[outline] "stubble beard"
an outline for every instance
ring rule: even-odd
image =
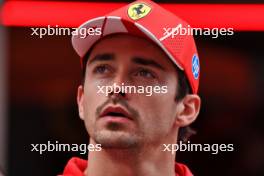
[[[118,124],[109,124],[107,128],[105,129],[94,129],[94,133],[91,137],[93,138],[96,143],[101,144],[102,148],[107,149],[126,149],[135,148],[139,147],[141,143],[141,139],[140,135],[135,132],[126,131],[121,129],[118,129]]]

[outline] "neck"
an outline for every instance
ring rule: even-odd
[[[162,175],[171,176],[175,176],[175,153],[173,156],[170,152],[164,151],[163,145],[155,147],[151,146],[152,147],[146,147],[142,149],[103,149],[100,151],[90,152],[88,157],[89,165],[86,170],[85,173],[86,176],[105,176],[107,172],[107,176],[142,176],[140,175],[149,176],[164,176]],[[91,138],[91,143],[95,144]]]

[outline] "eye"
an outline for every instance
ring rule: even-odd
[[[155,78],[155,75],[150,71],[146,69],[140,69],[136,74],[136,76],[140,76],[146,78]]]
[[[107,65],[98,65],[100,66],[96,66],[93,71],[93,73],[100,74],[105,74],[110,72],[110,70]]]

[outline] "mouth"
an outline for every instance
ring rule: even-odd
[[[122,118],[126,119],[133,120],[133,119],[125,108],[118,106],[110,106],[106,108],[104,109],[106,110],[102,110],[104,111],[100,114],[100,118],[110,117],[111,118]]]

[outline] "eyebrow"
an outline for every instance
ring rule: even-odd
[[[114,54],[110,53],[106,53],[104,54],[99,54],[95,56],[91,59],[90,58],[90,62],[88,62],[88,66],[89,65],[94,62],[103,61],[115,60],[114,59]]]
[[[148,66],[152,66],[162,70],[164,70],[166,69],[159,64],[153,60],[151,59],[147,59],[139,57],[134,57],[132,60],[132,62],[140,65]]]

